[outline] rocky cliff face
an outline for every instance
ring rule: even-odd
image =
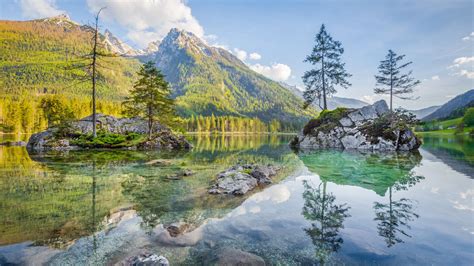
[[[371,105],[363,107],[359,109],[349,109],[341,108],[328,112],[324,112],[316,119],[311,120],[305,127],[301,133],[290,143],[291,146],[299,148],[312,148],[319,149],[330,148],[387,151],[408,151],[417,149],[421,143],[420,141],[409,128],[401,123],[398,117],[390,113],[387,105],[385,101],[381,100]]]
[[[59,128],[49,128],[48,130],[34,134],[30,138],[27,145],[27,149],[34,152],[59,151],[75,149],[82,149],[78,146],[72,145],[73,140],[79,136],[92,133],[92,116],[88,116],[80,120],[71,122],[64,131],[68,133],[59,133]],[[151,140],[147,140],[134,146],[126,148],[141,149],[188,149],[193,147],[183,136],[177,135],[165,126],[155,122],[153,130],[154,136]],[[109,115],[97,114],[97,130],[109,133],[119,134],[126,135],[124,134],[134,133],[143,135],[147,134],[147,122],[138,118],[117,118]]]

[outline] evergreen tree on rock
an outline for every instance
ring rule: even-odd
[[[123,104],[124,106],[125,114],[129,116],[138,116],[146,119],[148,124],[148,138],[151,139],[153,132],[153,127],[157,121],[163,124],[168,124],[172,123],[175,117],[174,100],[170,98],[170,88],[168,82],[164,79],[164,75],[155,67],[153,62],[146,62],[141,68],[138,73],[139,77],[138,81],[134,85],[133,89],[130,91],[130,95]]]
[[[327,108],[327,97],[337,92],[335,86],[340,86],[344,88],[347,88],[352,85],[346,80],[352,75],[345,71],[345,63],[342,62],[341,57],[344,51],[340,42],[338,41],[334,41],[330,35],[327,33],[324,23],[315,38],[316,43],[311,54],[303,61],[313,64],[315,68],[305,72],[302,78],[306,87],[304,92],[305,108],[318,99],[318,104],[321,109],[326,110]],[[321,99],[323,102],[323,106],[321,106]]]
[[[384,60],[381,61],[378,68],[379,72],[379,75],[375,75],[376,83],[376,87],[373,91],[377,94],[386,94],[390,95],[390,111],[393,111],[393,96],[402,99],[413,99],[412,97],[407,95],[413,93],[413,88],[418,85],[421,81],[413,79],[411,70],[404,74],[400,72],[412,63],[412,62],[401,63],[405,56],[406,55],[398,55],[390,49]]]

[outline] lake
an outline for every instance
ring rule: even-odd
[[[250,260],[263,260],[269,265],[359,264],[390,265],[471,265],[474,260],[474,141],[468,138],[425,136],[422,148],[416,153],[365,153],[333,150],[315,151],[292,151],[287,144],[291,136],[258,135],[254,136],[191,137],[195,147],[191,152],[89,151],[30,156],[24,147],[0,147],[0,264],[96,265],[117,263],[145,251],[163,255],[174,265],[207,265],[222,262],[222,258],[244,257]],[[242,197],[207,194],[216,174],[239,162],[279,165],[281,169],[271,185],[256,189]],[[195,174],[178,179],[174,174],[189,169]]]

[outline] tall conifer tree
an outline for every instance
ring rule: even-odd
[[[338,41],[334,41],[330,35],[327,33],[324,23],[315,38],[316,43],[311,54],[304,60],[314,65],[314,69],[305,72],[302,78],[306,88],[304,93],[305,107],[313,103],[315,99],[318,99],[318,103],[322,110],[327,110],[327,97],[335,93],[336,91],[335,86],[340,86],[347,89],[351,84],[347,80],[351,75],[345,71],[345,63],[342,62],[341,57],[344,51],[340,42]],[[323,106],[321,106],[321,99],[323,102]]]
[[[386,94],[390,95],[390,110],[393,110],[392,106],[394,96],[401,99],[412,99],[412,97],[404,95],[413,93],[413,88],[421,82],[413,78],[411,70],[406,73],[401,73],[403,69],[412,64],[412,61],[404,63],[400,62],[404,59],[405,55],[397,55],[393,50],[389,50],[384,60],[381,61],[378,68],[379,72],[379,75],[375,75],[376,83],[376,87],[373,91],[377,94]]]

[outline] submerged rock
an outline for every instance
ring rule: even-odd
[[[66,128],[50,128],[45,131],[34,134],[31,136],[26,146],[29,151],[37,152],[50,151],[63,151],[75,149],[83,149],[79,146],[71,145],[70,142],[79,136],[87,135],[92,133],[92,116],[88,116],[80,120],[71,122]],[[168,150],[177,149],[189,149],[193,147],[185,138],[174,133],[167,127],[156,122],[153,128],[154,135],[152,139],[133,145],[121,148],[134,149],[164,149]],[[97,114],[97,131],[101,131],[109,133],[125,135],[134,133],[143,135],[147,133],[147,123],[143,119],[137,118],[117,118],[107,115]]]
[[[363,107],[359,109],[349,109],[341,108],[321,114],[319,118],[311,120],[305,127],[300,134],[291,141],[290,145],[297,148],[313,148],[318,149],[331,148],[363,150],[394,151],[398,150],[405,151],[416,150],[420,146],[421,142],[415,135],[408,126],[400,127],[393,118],[385,101],[381,100],[371,105]]]
[[[140,266],[144,265],[157,266],[169,266],[169,261],[163,256],[150,253],[146,252],[143,253],[132,257],[131,257],[127,259],[123,262],[118,265],[129,266]]]
[[[264,185],[272,182],[272,177],[275,176],[279,168],[271,165],[262,166],[262,165],[244,164],[246,165],[236,165],[222,172],[217,175],[216,182],[208,192],[212,194],[224,194],[243,195],[254,188],[258,185]]]
[[[261,265],[263,266],[266,265],[264,260],[260,257],[254,254],[237,249],[233,248],[226,247],[219,250],[217,257],[216,265],[228,266],[233,265],[250,265],[254,266]]]

